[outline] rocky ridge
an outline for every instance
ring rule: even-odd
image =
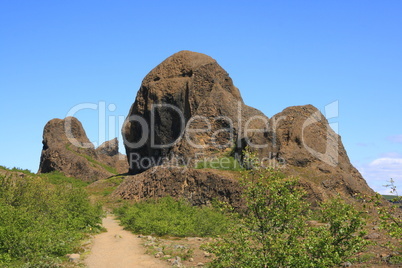
[[[151,71],[144,79],[128,115],[122,133],[125,139],[125,146],[130,167],[129,172],[136,176],[128,176],[113,194],[126,199],[137,199],[170,195],[184,197],[194,204],[206,204],[211,197],[201,193],[205,191],[225,200],[238,195],[241,190],[232,177],[220,174],[210,170],[196,170],[192,169],[199,160],[226,157],[237,157],[241,163],[244,159],[243,149],[249,148],[257,157],[261,165],[281,169],[285,174],[300,177],[301,182],[315,200],[323,200],[330,196],[339,194],[348,199],[353,200],[357,194],[374,194],[361,175],[352,165],[343,146],[340,136],[333,131],[320,111],[311,105],[289,107],[274,116],[269,118],[259,111],[244,104],[239,91],[234,85],[227,72],[212,58],[203,54],[187,51],[181,51],[168,58]],[[206,181],[211,182],[202,191],[199,187]],[[216,181],[228,179],[221,183]]]
[[[94,181],[102,178],[106,178],[127,171],[127,162],[126,157],[118,153],[118,143],[117,138],[104,143],[96,149],[87,137],[84,129],[78,119],[74,117],[68,117],[64,119],[53,119],[48,122],[44,128],[43,137],[43,148],[41,153],[40,164],[38,173],[48,173],[54,171],[61,171],[64,175],[81,179],[85,181]]]

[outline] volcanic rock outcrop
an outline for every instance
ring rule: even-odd
[[[150,198],[158,198],[167,196],[171,196],[175,198],[183,198],[192,204],[198,206],[211,204],[211,200],[218,200],[227,202],[239,209],[242,205],[241,195],[242,191],[236,175],[228,171],[208,169],[191,169],[185,170],[181,168],[168,168],[154,167],[144,172],[134,176],[127,176],[123,182],[113,194],[114,197],[139,201],[140,200]]]
[[[142,172],[153,166],[162,164],[172,161],[180,165],[193,165],[197,158],[206,158],[229,149],[233,146],[242,124],[246,123],[245,119],[254,116],[259,117],[267,122],[268,120],[261,112],[245,105],[238,90],[234,85],[227,72],[212,58],[203,54],[187,51],[181,51],[168,58],[151,71],[144,79],[128,115],[127,120],[122,132],[125,139],[126,152],[130,163],[130,174],[136,174]]]
[[[335,133],[324,116],[318,109],[311,105],[289,107],[274,116],[270,119],[269,130],[265,135],[258,135],[250,139],[253,144],[267,145],[266,147],[255,149],[251,146],[250,148],[256,152],[260,159],[269,159],[266,165],[268,166],[273,164],[287,174],[299,177],[306,183],[311,184],[318,199],[325,199],[326,196],[331,196],[339,194],[346,198],[360,194],[370,195],[374,194],[373,190],[369,187],[361,175],[351,163],[339,135]]]
[[[87,137],[81,123],[75,117],[68,117],[65,120],[57,119],[50,120],[45,126],[43,134],[43,147],[40,161],[40,165],[38,173],[48,173],[54,171],[60,171],[65,175],[81,179],[85,181],[94,181],[102,178],[106,178],[114,175],[117,173],[123,173],[127,171],[127,162],[126,157],[118,153],[118,143],[117,138],[104,143],[95,150],[94,146]]]
[[[136,199],[169,195],[186,197],[193,204],[206,203],[212,192],[217,197],[235,203],[241,188],[230,177],[224,184],[225,175],[216,175],[216,171],[194,170],[190,168],[198,161],[215,157],[232,156],[244,162],[244,149],[254,152],[260,165],[282,169],[285,174],[300,177],[301,183],[313,199],[322,200],[334,195],[339,194],[351,200],[359,193],[370,195],[374,194],[360,174],[351,164],[338,134],[333,131],[324,116],[312,105],[290,107],[269,119],[261,112],[244,104],[239,91],[234,85],[227,72],[210,56],[188,51],[181,51],[168,58],[151,71],[144,79],[122,130],[131,174],[145,173],[128,177],[118,188],[114,194],[123,198]],[[209,182],[203,191],[194,189]],[[215,180],[220,183],[210,183]],[[204,190],[209,194],[203,195]]]

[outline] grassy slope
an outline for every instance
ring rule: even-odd
[[[78,156],[83,157],[86,159],[95,166],[102,168],[109,172],[113,174],[118,174],[118,172],[114,168],[93,159],[92,157],[85,154],[82,154],[73,150],[70,148],[70,144],[66,144],[66,149],[70,151]]]
[[[38,175],[34,174],[29,171],[15,168],[10,169],[0,166],[0,267],[54,267],[67,262],[65,255],[69,253],[79,253],[81,249],[80,242],[89,234],[100,230],[101,217],[103,213],[100,206],[92,205],[84,188],[89,184],[76,179],[66,177],[59,173],[53,173]]]

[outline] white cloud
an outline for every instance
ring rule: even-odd
[[[399,194],[402,195],[402,158],[383,157],[374,160],[371,163],[365,164],[356,165],[356,167],[361,173],[371,188],[377,192],[381,194],[390,194],[390,190],[383,186],[390,183],[388,181],[392,178],[395,182]],[[392,153],[387,155],[393,155]]]
[[[402,158],[391,158],[385,157],[387,158],[380,158],[373,161],[368,165],[375,167],[384,168],[386,169],[389,168],[394,169],[394,168],[398,169],[398,168],[402,167]]]

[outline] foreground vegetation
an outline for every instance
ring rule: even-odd
[[[366,234],[363,230],[365,223],[362,213],[357,211],[351,206],[344,203],[339,197],[321,204],[319,208],[312,211],[308,202],[304,201],[305,193],[299,185],[297,180],[292,178],[286,178],[280,173],[273,171],[253,171],[243,178],[245,189],[244,196],[247,208],[244,213],[232,213],[232,217],[236,218],[236,224],[232,225],[228,234],[223,236],[215,242],[205,246],[205,249],[215,254],[215,258],[211,265],[213,267],[334,267],[348,260],[353,254],[362,250],[368,244],[362,237]]]
[[[211,207],[205,207],[201,208],[192,206],[183,200],[176,201],[171,197],[166,197],[158,200],[147,200],[131,205],[125,205],[115,210],[115,214],[117,214],[123,225],[128,229],[136,233],[140,233],[146,235],[156,235],[161,236],[168,235],[180,237],[191,236],[215,236],[221,234],[226,233],[228,229],[229,221],[228,217],[216,209]]]
[[[201,248],[213,254],[210,267],[336,267],[348,261],[355,262],[356,253],[363,252],[368,243],[364,238],[365,215],[338,197],[324,202],[313,208],[305,199],[306,195],[297,179],[287,177],[278,171],[255,168],[247,171],[241,170],[241,181],[245,190],[243,196],[246,206],[243,211],[235,211],[227,204],[219,204],[219,208],[211,207],[194,207],[185,201],[167,197],[156,200],[146,200],[132,204],[114,201],[113,207],[120,206],[114,210],[124,226],[133,232],[148,235],[185,237],[186,236],[215,237],[214,241],[206,244]],[[40,176],[35,175],[26,170],[12,169],[25,175],[0,175],[0,267],[58,267],[65,259],[65,254],[79,252],[79,243],[88,233],[100,231],[101,207],[90,205],[86,189],[88,183],[72,178],[68,178],[59,173],[44,174]],[[378,226],[401,243],[402,225],[398,211],[400,204],[396,199],[394,208],[383,205],[379,196],[370,203],[379,214]],[[106,180],[95,188],[90,188],[93,194],[106,198],[124,178],[117,176]],[[386,259],[387,263],[402,264],[401,254],[397,254]],[[380,244],[394,252],[402,252],[400,247]],[[375,258],[375,253],[368,253],[373,255],[360,255],[358,262],[363,262],[364,257]],[[391,189],[395,189],[391,181]]]
[[[86,192],[78,180],[67,178],[58,173],[41,176],[34,175],[27,171],[22,171],[26,176],[6,175],[0,175],[0,267],[55,267],[65,260],[65,254],[76,252],[79,243],[87,233],[99,231],[100,227],[102,211],[101,207],[91,205]]]
[[[366,233],[362,230],[365,224],[363,213],[358,211],[337,197],[322,204],[312,211],[311,206],[305,199],[305,193],[296,179],[287,178],[278,172],[270,170],[244,172],[242,180],[245,189],[244,196],[246,203],[246,210],[239,212],[235,212],[228,206],[224,213],[214,208],[202,208],[192,207],[184,201],[177,201],[170,197],[154,200],[143,201],[132,205],[127,204],[115,211],[126,228],[136,233],[157,235],[188,236],[218,236],[215,242],[205,245],[204,249],[216,255],[210,267],[333,267],[347,261],[357,252],[361,252],[368,243],[363,237]]]
[[[383,206],[381,202],[382,198],[379,194],[373,198],[367,198],[373,203],[375,208],[378,213],[380,220],[380,226],[389,236],[399,240],[399,245],[396,246],[390,243],[382,245],[397,253],[390,257],[389,262],[392,264],[402,264],[402,200],[402,196],[399,196],[397,189],[392,178],[391,178],[386,186],[390,189],[390,193],[393,194],[391,198],[386,198],[394,204],[391,207]]]

